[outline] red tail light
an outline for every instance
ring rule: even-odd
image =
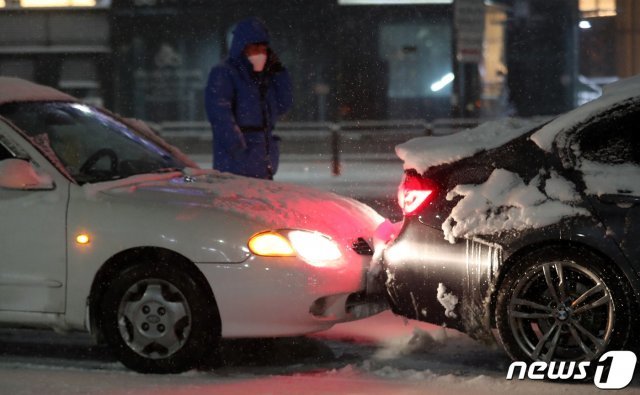
[[[411,172],[405,174],[398,191],[398,198],[399,204],[405,216],[415,215],[419,210],[434,199],[437,193],[437,189],[436,185],[433,181],[426,179],[415,173]]]

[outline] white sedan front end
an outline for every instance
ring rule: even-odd
[[[367,274],[372,252],[361,248],[362,242],[382,220],[372,209],[358,202],[337,195],[298,186],[240,177],[211,170],[187,169],[183,172],[136,176],[121,180],[89,185],[79,188],[69,207],[69,227],[72,235],[87,235],[92,243],[80,244],[71,237],[69,261],[75,275],[80,294],[89,292],[89,285],[83,279],[95,277],[90,268],[99,268],[98,264],[86,265],[86,260],[107,261],[113,254],[114,246],[123,251],[135,249],[140,246],[155,246],[176,252],[195,264],[205,277],[216,300],[222,325],[221,337],[292,336],[325,329],[336,323],[359,318]]]
[[[271,181],[251,179],[202,169],[143,125],[88,106],[58,91],[16,79],[0,77],[0,212],[6,225],[0,228],[0,250],[4,252],[0,277],[0,325],[53,328],[61,331],[88,330],[105,341],[124,365],[141,372],[180,372],[197,366],[216,350],[217,338],[298,336],[377,311],[366,295],[367,275],[372,252],[367,241],[383,219],[368,206],[334,194]]]

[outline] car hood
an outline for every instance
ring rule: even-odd
[[[345,242],[351,241],[358,236],[371,237],[375,229],[384,219],[368,206],[354,200],[331,193],[285,183],[242,177],[213,170],[197,169],[186,169],[182,172],[139,175],[120,180],[83,185],[86,194],[90,199],[102,194],[151,203],[164,203],[226,212],[231,215],[243,217],[253,222],[260,223],[271,229],[304,229],[318,231]]]

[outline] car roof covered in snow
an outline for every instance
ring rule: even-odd
[[[21,79],[10,77],[0,77],[0,104],[14,102],[37,101],[78,101],[76,98],[52,88]]]
[[[640,74],[636,76],[617,81],[604,87],[602,96],[575,109],[557,117],[532,135],[531,138],[540,148],[550,152],[553,148],[553,144],[557,136],[561,133],[607,109],[625,100],[636,97],[640,98]]]

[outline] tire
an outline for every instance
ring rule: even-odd
[[[529,362],[538,361],[595,361],[606,351],[623,349],[627,344],[630,328],[631,302],[627,296],[629,287],[622,276],[618,275],[613,264],[590,251],[573,247],[546,247],[528,255],[517,263],[506,275],[497,298],[496,313],[496,324],[500,338],[507,353],[514,360]],[[561,285],[560,274],[564,280]]]
[[[215,304],[206,296],[211,294],[201,286],[180,265],[152,264],[137,264],[123,271],[112,281],[102,300],[100,320],[102,331],[109,346],[119,360],[127,367],[141,373],[180,373],[197,367],[217,348],[220,335],[220,320]]]

